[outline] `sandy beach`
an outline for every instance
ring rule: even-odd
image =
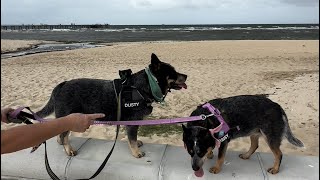
[[[43,43],[46,41],[34,40],[27,41],[23,40],[5,40],[1,39],[1,53],[13,52],[22,49],[30,48],[34,45],[41,44],[39,43]]]
[[[314,155],[319,156],[319,40],[241,40],[239,41],[203,41],[181,42],[152,42],[130,43],[115,43],[108,46],[89,49],[81,49],[66,51],[44,53],[5,59],[1,59],[1,107],[9,106],[14,107],[24,105],[29,106],[35,111],[41,109],[49,99],[52,89],[60,82],[76,78],[87,78],[110,79],[118,78],[118,70],[131,68],[133,72],[143,69],[150,63],[150,56],[153,52],[163,61],[172,64],[178,71],[188,75],[188,90],[174,91],[167,96],[165,105],[155,104],[151,118],[169,118],[189,116],[196,106],[209,100],[216,98],[245,94],[270,94],[270,98],[280,104],[286,112],[289,119],[289,124],[294,135],[305,144],[305,148],[297,148],[284,140],[281,147],[283,153],[288,154]],[[93,126],[84,133],[73,133],[70,135],[103,139],[113,139],[115,134],[114,127],[98,126]],[[175,133],[167,135],[152,135],[138,138],[146,143],[164,143],[181,146],[183,145],[181,133]],[[1,52],[13,51],[30,45],[39,43],[39,41],[23,41],[1,40]],[[231,142],[227,150],[245,151],[249,149],[250,143],[249,138],[241,138]],[[257,151],[270,152],[270,150],[262,138],[260,138],[260,145]],[[11,124],[1,124],[1,129],[9,128],[17,125]],[[121,131],[119,139],[126,140],[126,134]]]

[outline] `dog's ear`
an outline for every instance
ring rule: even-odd
[[[131,76],[132,74],[132,70],[131,69],[127,69],[126,72],[128,76]]]
[[[158,58],[153,52],[151,55],[151,64],[152,70],[156,71],[160,69],[160,66],[161,62]]]
[[[128,69],[124,70],[119,70],[119,75],[121,79],[125,79],[132,75],[132,70],[131,69]]]

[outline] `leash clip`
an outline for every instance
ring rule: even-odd
[[[202,120],[204,120],[208,117],[206,115],[202,114],[200,115],[201,119]]]
[[[204,120],[209,117],[214,116],[214,114],[212,113],[207,115],[201,114],[200,116],[202,121],[203,120]]]

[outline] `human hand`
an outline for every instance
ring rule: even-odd
[[[7,123],[9,123],[8,116],[10,112],[14,110],[15,109],[9,108],[3,108],[5,109],[1,109],[1,121]]]
[[[65,117],[65,118],[67,122],[70,126],[70,131],[79,132],[85,132],[87,128],[88,129],[90,125],[92,125],[95,119],[99,118],[103,118],[105,115],[101,113],[93,114],[88,114],[74,113]]]

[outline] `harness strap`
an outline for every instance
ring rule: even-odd
[[[220,123],[218,126],[212,129],[209,129],[209,131],[211,135],[214,139],[216,142],[216,146],[219,148],[221,144],[221,143],[230,138],[229,135],[230,130],[236,129],[234,128],[230,128],[227,123],[226,123],[221,115],[220,111],[216,108],[214,107],[209,103],[204,103],[206,104],[202,105],[203,108],[207,108],[217,119]],[[213,135],[216,133],[219,133],[219,137],[221,134],[221,137],[217,138]],[[239,126],[236,126],[236,128],[239,132],[240,129]]]
[[[214,115],[222,125],[221,129],[225,132],[228,132],[230,128],[229,127],[227,123],[226,124],[222,116],[221,115],[220,111],[216,108],[211,105],[210,103],[207,103],[205,104],[201,107],[207,108],[210,112],[214,114]]]

